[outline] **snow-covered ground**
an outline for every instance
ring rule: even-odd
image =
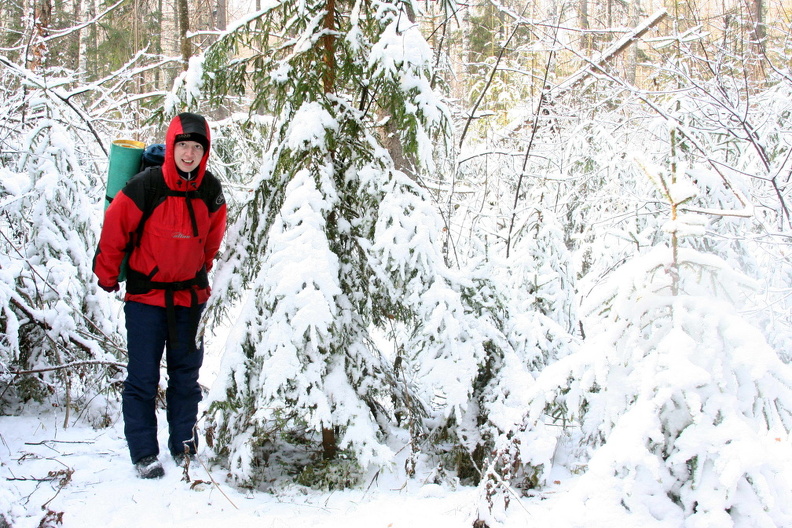
[[[0,477],[3,483],[0,493],[0,508],[13,514],[8,519],[15,528],[37,528],[49,510],[52,523],[59,517],[64,528],[105,527],[253,527],[294,528],[317,527],[372,528],[471,527],[479,499],[476,488],[425,484],[420,476],[409,480],[382,473],[359,489],[324,493],[297,487],[273,493],[243,492],[226,483],[224,472],[218,468],[190,467],[189,482],[184,480],[184,472],[171,459],[161,456],[167,473],[163,479],[148,481],[137,478],[127,454],[121,422],[100,431],[80,424],[64,429],[62,412],[44,410],[38,415],[0,417]],[[576,507],[562,501],[550,490],[545,498],[523,499],[522,505],[514,501],[502,525],[508,527],[538,526],[553,527],[630,525],[625,512],[598,510],[581,504]],[[206,456],[199,456],[199,462],[207,463]],[[165,439],[164,428],[159,438]]]
[[[109,428],[98,430],[81,423],[63,429],[63,413],[59,410],[42,409],[37,413],[0,418],[0,511],[9,512],[8,519],[15,528],[61,526],[65,528],[180,527],[365,528],[441,528],[472,527],[481,498],[476,488],[425,483],[427,474],[411,479],[382,472],[375,478],[369,478],[360,489],[330,492],[321,492],[296,486],[273,493],[252,492],[236,489],[227,482],[225,472],[218,467],[207,469],[208,458],[203,451],[199,456],[200,465],[189,469],[189,481],[171,459],[161,454],[166,473],[163,479],[150,481],[138,479],[128,458],[121,420]],[[604,489],[602,502],[575,500],[575,476],[558,476],[540,496],[513,500],[508,512],[497,525],[507,528],[534,526],[551,528],[634,526],[671,528],[676,525],[633,514],[610,502]],[[160,439],[164,446],[166,427],[160,415]],[[41,523],[48,515],[50,524]]]
[[[62,516],[63,527],[205,527],[370,527],[467,526],[476,492],[473,488],[452,490],[415,481],[396,482],[383,477],[364,489],[325,493],[296,488],[276,493],[246,493],[227,484],[223,470],[215,468],[208,472],[201,466],[189,470],[190,482],[184,480],[184,471],[163,455],[166,476],[159,480],[142,480],[137,477],[128,458],[121,424],[101,431],[79,426],[63,429],[61,413],[44,412],[38,416],[0,417],[2,441],[0,456],[3,485],[0,494],[0,504],[12,511],[11,525],[18,528],[37,527],[48,510]],[[200,456],[198,461],[206,463],[206,457]]]

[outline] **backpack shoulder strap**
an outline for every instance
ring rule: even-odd
[[[139,245],[145,224],[148,219],[152,214],[155,208],[163,202],[168,194],[168,189],[163,176],[160,165],[146,168],[142,173],[143,181],[143,199],[142,208],[143,214],[136,229],[135,246]]]

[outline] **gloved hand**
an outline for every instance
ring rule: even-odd
[[[106,286],[100,283],[98,283],[99,287],[105,291],[109,293],[117,292],[120,288],[118,283],[117,282],[111,286]]]

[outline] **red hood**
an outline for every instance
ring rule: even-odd
[[[173,118],[167,130],[165,142],[165,158],[162,166],[162,170],[166,184],[173,190],[187,190],[196,189],[201,183],[205,173],[207,161],[210,152],[211,138],[209,126],[204,117],[191,113],[183,113]],[[194,178],[187,182],[179,175],[174,158],[174,147],[177,136],[186,133],[203,135],[207,141],[207,147],[197,169]]]

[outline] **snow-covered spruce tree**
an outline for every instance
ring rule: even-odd
[[[631,260],[585,302],[592,330],[580,353],[564,358],[544,371],[532,389],[532,405],[519,432],[529,431],[543,419],[546,405],[557,400],[565,404],[572,418],[580,421],[583,447],[590,450],[586,472],[569,492],[575,501],[608,501],[627,509],[638,524],[660,520],[681,526],[786,526],[792,519],[792,464],[792,450],[788,441],[792,420],[792,371],[760,333],[739,312],[739,306],[755,282],[730,268],[722,259],[683,246],[685,237],[702,235],[705,219],[679,214],[678,207],[698,192],[686,174],[664,174],[661,169],[640,163],[671,207],[671,217],[665,227],[671,241]],[[522,446],[504,441],[482,487],[489,504],[482,508],[480,522],[496,518],[509,501],[508,476],[497,464]]]
[[[210,94],[221,95],[233,87],[256,86],[253,111],[272,113],[278,120],[273,148],[263,161],[248,201],[228,237],[228,251],[216,275],[214,309],[238,299],[240,314],[228,340],[222,371],[210,397],[210,416],[218,454],[226,459],[237,481],[255,486],[271,479],[278,463],[302,466],[301,482],[340,486],[351,483],[350,468],[391,462],[387,433],[395,421],[411,430],[414,456],[419,448],[460,459],[450,465],[476,481],[481,477],[479,463],[504,425],[519,417],[524,403],[519,392],[531,379],[527,362],[515,352],[505,331],[504,295],[486,263],[472,272],[448,270],[442,251],[443,223],[423,190],[394,166],[393,158],[373,132],[387,115],[405,155],[424,167],[431,166],[429,135],[445,117],[426,80],[431,53],[409,18],[409,5],[386,2],[357,6],[349,13],[334,12],[337,34],[316,25],[328,6],[284,3],[254,15],[221,38],[193,68],[206,71],[205,82]],[[288,450],[307,439],[313,447],[321,434],[325,459],[342,450],[336,461],[319,471],[309,458],[295,459]],[[384,361],[373,340],[384,331],[396,356]],[[262,53],[246,59],[230,59],[240,42]],[[267,52],[270,35],[294,35]],[[313,33],[337,35],[331,42],[334,62],[328,60],[328,42]],[[408,460],[408,472],[415,466],[417,455]],[[282,18],[290,22],[282,27],[271,27]]]
[[[204,88],[212,97],[253,87],[252,111],[276,116],[273,147],[265,158],[240,217],[228,232],[227,251],[216,275],[214,307],[234,301],[240,311],[228,340],[220,376],[209,397],[215,447],[239,482],[257,486],[265,481],[265,461],[301,466],[305,482],[345,485],[354,481],[354,467],[391,463],[393,454],[386,444],[388,427],[406,409],[415,430],[422,430],[427,403],[438,388],[445,393],[447,416],[467,407],[480,366],[484,365],[486,332],[479,329],[473,303],[476,283],[447,269],[441,250],[442,222],[422,189],[397,169],[375,132],[383,117],[392,121],[405,154],[421,166],[431,166],[431,133],[446,117],[427,80],[431,51],[410,18],[411,6],[401,1],[347,4],[281,2],[251,16],[221,37],[192,68],[204,71]],[[322,475],[306,460],[289,459],[288,449],[307,439],[315,447],[321,437],[323,458],[336,460]],[[400,327],[397,360],[401,370],[384,359],[373,343],[374,336],[392,327]],[[344,464],[342,479],[329,475]],[[410,390],[418,382],[429,390]]]
[[[71,409],[75,409],[98,425],[108,425],[114,406],[106,407],[107,390],[117,378],[120,337],[116,326],[105,315],[113,310],[111,300],[103,293],[99,295],[90,269],[101,213],[102,182],[96,177],[99,166],[95,154],[99,140],[91,131],[91,122],[68,95],[69,76],[47,77],[47,70],[33,71],[0,56],[0,86],[4,103],[0,109],[3,146],[0,156],[0,382],[1,406],[6,411],[15,410],[15,404],[32,400],[47,401],[65,408],[65,419],[68,424]]]
[[[549,211],[541,213],[534,211],[514,236],[512,254],[507,258],[491,255],[470,263],[472,284],[462,290],[463,306],[478,307],[468,313],[448,302],[447,306],[437,306],[436,310],[466,329],[467,334],[453,339],[444,336],[441,342],[456,342],[453,352],[415,362],[432,371],[416,376],[426,383],[424,389],[433,389],[448,400],[435,412],[433,432],[450,444],[445,450],[455,457],[449,465],[463,482],[473,484],[479,483],[495,447],[505,435],[511,439],[515,423],[519,423],[530,402],[527,396],[536,376],[549,365],[577,350],[579,340],[573,334],[578,325],[574,278],[562,231]],[[541,485],[551,468],[550,462],[561,428],[538,426],[530,432],[530,439],[525,436],[521,456],[514,458],[511,465],[515,486],[525,489]],[[465,391],[460,366],[472,369],[472,389]],[[460,332],[450,322],[438,327],[449,333]],[[460,387],[458,392],[449,391],[446,387]],[[552,407],[547,410],[558,414],[559,409]],[[434,350],[433,346],[423,345],[426,350]],[[407,348],[417,348],[408,341]],[[438,317],[428,312],[427,317]]]
[[[455,415],[449,416],[443,426],[465,456],[459,463],[458,476],[468,478],[468,483],[479,483],[499,446],[509,443],[508,462],[501,452],[497,470],[516,488],[524,490],[543,486],[552,467],[551,462],[562,427],[545,427],[543,422],[534,423],[531,428],[517,431],[515,425],[520,423],[526,408],[530,407],[534,378],[559,359],[574,353],[579,348],[579,339],[575,336],[578,325],[575,279],[570,256],[564,241],[564,234],[550,209],[531,209],[519,214],[512,238],[512,246],[509,257],[496,254],[495,248],[503,249],[502,245],[491,245],[488,257],[475,266],[478,278],[487,277],[470,289],[478,296],[475,305],[487,307],[476,314],[478,339],[485,335],[485,365],[480,367],[467,405],[458,405],[462,418],[457,425]],[[553,402],[547,403],[547,415],[563,416],[563,407]],[[455,371],[450,365],[447,370],[440,369],[436,376]],[[532,194],[530,189],[526,201],[533,204]],[[484,233],[499,231],[483,228]]]
[[[488,310],[476,318],[489,325],[484,366],[480,366],[469,401],[460,405],[464,417],[458,425],[452,415],[444,425],[460,452],[458,477],[468,477],[467,483],[478,483],[495,446],[503,435],[510,436],[529,402],[525,397],[535,375],[557,359],[576,351],[578,326],[575,274],[572,265],[572,257],[565,243],[566,236],[557,218],[563,183],[572,179],[560,174],[556,158],[562,154],[564,142],[554,127],[529,127],[534,136],[521,142],[506,133],[496,148],[471,138],[461,148],[459,165],[448,196],[438,199],[453,205],[447,208],[454,258],[476,269],[475,276],[488,278],[473,287],[479,295],[477,305],[488,306]],[[560,428],[534,428],[531,439],[523,437],[525,447],[520,456],[512,459],[513,482],[521,488],[540,486],[550,469],[550,461]],[[514,163],[518,150],[527,146],[532,150],[518,154],[521,163]],[[505,151],[516,156],[504,156]]]

